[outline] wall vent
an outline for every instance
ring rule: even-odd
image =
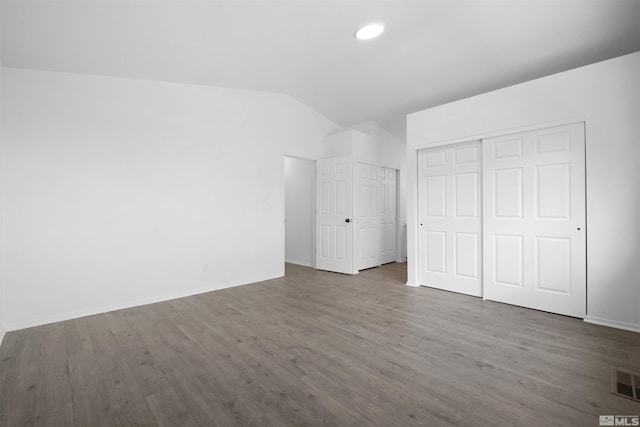
[[[613,368],[611,376],[612,393],[638,401],[640,401],[640,375],[616,368]]]

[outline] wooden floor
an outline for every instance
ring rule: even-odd
[[[69,426],[231,426],[235,425],[280,426],[326,425],[331,426],[428,426],[451,425],[486,426],[598,426],[598,415],[639,415],[640,403],[610,394],[610,372],[612,365],[640,373],[640,335],[583,323],[575,319],[519,308],[432,289],[405,287],[406,264],[392,264],[349,277],[288,264],[285,278],[8,333],[0,349],[0,426],[52,425]]]

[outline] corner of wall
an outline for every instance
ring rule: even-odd
[[[4,285],[2,271],[2,260],[0,257],[0,345],[1,345],[5,334],[4,321]],[[1,91],[2,85],[2,64],[0,60],[0,149],[2,145],[2,95]],[[2,216],[2,193],[1,180],[0,182],[0,256],[1,258],[3,244],[2,241],[2,223],[3,225]],[[0,172],[0,180],[2,175]]]

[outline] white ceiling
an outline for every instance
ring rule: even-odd
[[[230,1],[128,1],[108,0],[57,1],[1,0],[1,58],[3,66],[104,75],[281,92],[292,96],[344,127],[373,119],[403,139],[406,114],[411,112],[535,78],[640,50],[640,0],[402,0],[368,1],[364,0]],[[385,23],[386,31],[379,39],[363,42],[352,37],[357,27],[373,21]]]

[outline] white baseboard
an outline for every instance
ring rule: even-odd
[[[176,299],[238,286],[246,285],[273,279],[284,276],[282,274],[271,277],[262,277],[247,281],[226,283],[206,286],[189,290],[176,292],[135,300],[104,306],[95,307],[66,313],[62,313],[24,321],[9,323],[5,326],[7,332],[17,330],[84,317],[124,309]]]
[[[288,263],[304,266],[313,268],[313,264],[305,261],[293,260],[289,259],[285,259],[285,262]]]
[[[640,333],[640,325],[601,318],[587,315],[584,319],[584,322],[625,330]]]
[[[408,281],[407,283],[406,281],[406,286],[415,287],[420,287],[420,284],[413,282]]]

